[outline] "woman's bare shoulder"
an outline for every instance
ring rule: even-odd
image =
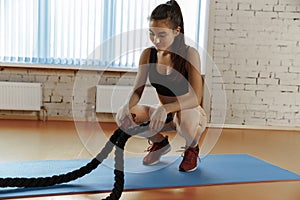
[[[189,46],[187,46],[187,58],[199,58],[200,56],[198,50],[196,48]]]
[[[187,53],[187,60],[191,65],[192,67],[193,65],[193,69],[197,69],[198,71],[202,70],[200,68],[201,64],[200,55],[198,51],[198,50],[193,47],[189,47]]]
[[[144,49],[141,54],[140,59],[140,66],[144,64],[149,64],[150,53],[151,51],[151,47],[147,47],[149,48]]]

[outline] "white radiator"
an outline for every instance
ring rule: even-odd
[[[119,107],[123,105],[129,97],[129,93],[130,94],[133,87],[131,86],[109,85],[97,85],[96,88],[96,112],[109,113],[115,113],[118,111]],[[160,103],[153,87],[146,86],[139,104],[147,104],[151,105]]]
[[[20,110],[37,111],[41,110],[41,102],[42,96],[41,87],[41,83],[33,83],[13,82],[0,82],[0,110]]]

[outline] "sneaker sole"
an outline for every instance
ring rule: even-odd
[[[195,168],[189,170],[179,169],[179,171],[184,172],[191,172],[196,170],[197,169],[197,165]]]
[[[148,166],[154,165],[160,162],[160,158],[159,159],[156,161],[151,163],[147,163],[143,162],[144,165],[150,165]],[[166,154],[171,151],[171,147],[169,147],[169,148],[162,152],[160,157],[161,157],[161,156]]]

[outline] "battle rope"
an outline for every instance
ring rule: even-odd
[[[10,178],[12,177],[4,178],[0,178],[0,188],[10,187],[27,188],[42,187],[46,187],[69,182],[77,179],[82,177],[91,172],[99,166],[112,150],[115,145],[115,161],[114,178],[115,182],[111,194],[104,200],[117,200],[121,197],[124,187],[124,148],[127,141],[130,137],[139,133],[144,132],[148,129],[149,121],[144,123],[143,123],[138,126],[130,128],[125,132],[120,128],[117,129],[107,142],[104,147],[96,157],[92,159],[89,163],[82,167],[73,171],[69,172],[65,174],[55,175],[51,177],[22,178]],[[169,123],[172,119],[172,115],[169,113],[167,118],[166,123]]]

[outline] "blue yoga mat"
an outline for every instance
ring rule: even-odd
[[[193,186],[210,185],[227,184],[278,181],[291,181],[300,180],[299,175],[268,163],[252,156],[244,154],[217,154],[207,156],[199,165],[196,171],[188,173],[178,171],[178,167],[182,159],[181,157],[176,157],[168,156],[162,157],[160,165],[154,166],[145,166],[141,164],[143,158],[125,158],[125,168],[131,170],[138,169],[138,173],[125,172],[125,190],[139,190],[149,188],[159,188],[176,187]],[[56,195],[80,193],[99,192],[105,192],[110,191],[113,187],[113,170],[109,167],[114,162],[112,158],[108,158],[95,170],[89,174],[77,180],[64,184],[43,188],[0,188],[0,198],[10,198],[34,196]],[[0,163],[0,178],[11,177],[27,177],[50,176],[68,172],[78,168],[89,162],[91,160],[53,160],[49,161],[15,162]],[[156,167],[158,170],[151,170]]]

